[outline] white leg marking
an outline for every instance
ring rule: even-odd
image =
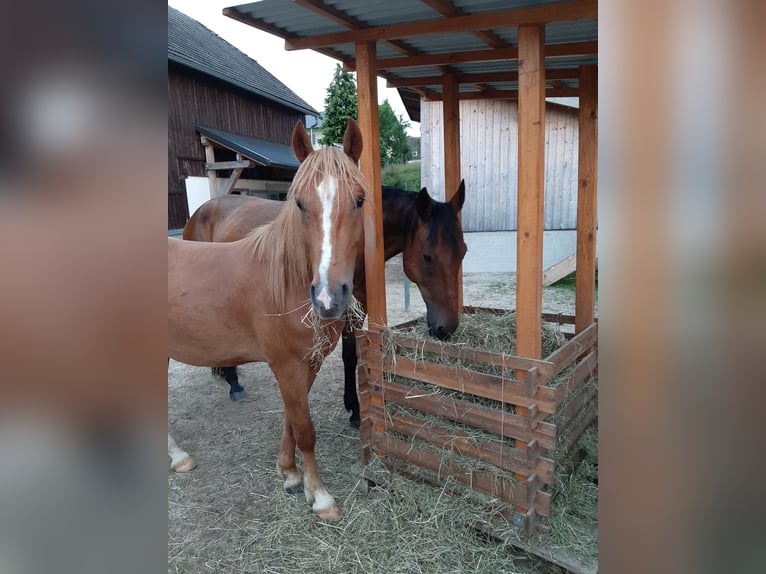
[[[178,447],[171,435],[168,432],[168,454],[171,459],[171,468],[175,471],[186,472],[196,467],[196,464],[187,452]]]
[[[331,235],[332,227],[332,214],[335,202],[334,201],[337,190],[337,182],[335,178],[331,176],[321,182],[317,190],[319,196],[321,201],[322,217],[322,228],[323,234],[321,256],[319,267],[320,285],[319,293],[316,298],[328,309],[330,306],[331,300],[327,290],[327,284],[328,280],[327,275],[331,263],[332,255],[332,239]]]
[[[328,509],[335,505],[334,498],[325,489],[321,489],[314,492],[314,497],[315,501],[312,506],[312,508],[315,512],[323,510]]]

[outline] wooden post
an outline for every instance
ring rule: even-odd
[[[544,178],[545,118],[544,33],[544,25],[520,25],[518,29],[519,47],[518,152],[518,211],[517,234],[516,303],[517,313],[517,354],[524,357],[541,358],[542,275]]]
[[[545,99],[544,25],[524,25],[518,27],[519,57],[518,145],[518,209],[517,232],[516,305],[517,321],[517,354],[522,357],[541,358],[543,249],[544,197]],[[517,507],[517,516],[523,516],[525,531],[532,525],[526,520],[527,508]],[[528,415],[528,408],[517,407],[516,414],[523,416]],[[526,482],[528,477],[516,473],[515,478],[520,483]],[[527,445],[517,440],[516,447],[526,451]],[[517,374],[521,378],[531,377],[531,373]]]
[[[460,152],[459,93],[459,85],[457,77],[454,73],[447,73],[442,76],[443,94],[443,127],[444,149],[445,198],[448,202],[455,194],[461,181]],[[457,273],[457,300],[458,312],[462,312],[463,304],[462,264]]]
[[[382,219],[382,197],[380,167],[380,150],[379,121],[377,97],[376,47],[374,42],[358,42],[356,48],[358,107],[359,123],[363,136],[364,147],[361,159],[361,170],[369,185],[369,194],[364,205],[365,265],[368,323],[371,330],[377,330],[379,325],[387,324],[386,309],[384,263],[384,249]]]
[[[207,173],[209,182],[210,195],[211,199],[217,197],[219,194],[219,189],[216,170],[212,169],[207,169]],[[205,149],[206,163],[215,163],[215,156],[213,144],[203,136],[201,138],[201,142]]]
[[[379,119],[377,98],[376,47],[374,42],[360,42],[355,44],[359,124],[363,135],[364,147],[360,162],[361,170],[369,185],[369,192],[363,208],[365,244],[366,299],[369,331],[378,331],[387,323],[386,308],[384,262],[384,248],[382,218],[382,191],[381,187]],[[369,397],[369,381],[378,380],[382,377],[382,365],[366,360],[367,348],[380,348],[379,342],[370,341],[359,347],[361,370],[366,369],[365,373],[359,373],[361,417],[360,435],[363,463],[367,463],[373,450],[372,431],[384,432],[382,427],[372,425],[368,416],[368,409],[372,404],[383,409],[384,405],[381,397]]]
[[[579,67],[579,138],[577,223],[575,332],[579,333],[590,325],[594,320],[596,257],[597,203],[597,65],[585,65]]]

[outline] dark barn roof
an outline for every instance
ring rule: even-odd
[[[251,58],[224,40],[200,23],[168,5],[168,60],[221,80],[249,92],[306,114],[318,115],[317,111]]]
[[[249,136],[224,131],[197,125],[196,130],[219,144],[243,155],[261,165],[269,167],[277,167],[296,170],[300,164],[293,152],[291,146],[275,143]]]

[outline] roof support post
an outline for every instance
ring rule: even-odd
[[[518,159],[518,211],[517,234],[516,303],[517,311],[517,353],[522,357],[541,358],[542,275],[543,232],[545,121],[545,90],[544,25],[519,25],[518,32],[519,48]]]
[[[383,232],[382,221],[382,198],[380,164],[380,146],[376,64],[376,42],[358,42],[356,46],[358,105],[359,124],[365,141],[361,158],[361,170],[369,185],[369,194],[363,206],[365,245],[365,267],[368,321],[371,330],[387,323],[386,312]]]
[[[210,199],[220,196],[220,192],[218,184],[216,170],[212,169],[207,169],[207,173],[209,182]],[[211,164],[215,164],[215,153],[213,143],[203,136],[201,140],[205,150],[206,163]]]
[[[578,188],[577,223],[575,321],[575,332],[579,333],[594,322],[596,256],[597,204],[597,67],[593,65],[584,65],[579,67],[579,115]]]
[[[445,200],[449,201],[456,193],[460,183],[461,177],[460,123],[459,110],[459,84],[455,73],[447,73],[442,76],[443,92],[443,125],[445,188]],[[456,278],[457,284],[457,301],[458,313],[463,311],[463,292],[462,269],[461,264]]]

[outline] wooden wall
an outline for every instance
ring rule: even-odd
[[[517,211],[518,159],[517,106],[515,101],[501,100],[462,100],[460,104],[460,121],[461,171],[466,183],[467,198],[462,213],[463,231],[508,231],[516,229]],[[577,110],[553,104],[546,104],[546,161],[544,226],[546,230],[576,229],[577,199],[578,131]],[[444,200],[442,102],[421,102],[421,116],[422,184],[437,198]]]
[[[168,82],[168,229],[182,228],[188,217],[184,180],[188,176],[206,176],[204,150],[200,143],[200,136],[195,130],[195,124],[247,135],[288,145],[296,121],[305,118],[302,113],[280,105],[182,67],[169,63]]]

